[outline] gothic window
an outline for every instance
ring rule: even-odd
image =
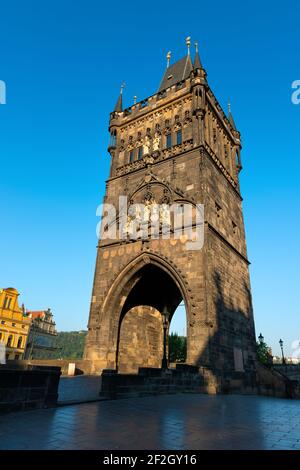
[[[139,140],[141,137],[141,132],[137,132],[139,133],[137,135]]]
[[[11,334],[8,338],[7,343],[7,347],[11,347],[12,345],[13,337]]]
[[[172,142],[171,133],[168,133],[166,136],[166,148],[168,148],[168,149],[172,147]]]
[[[189,111],[185,111],[185,118],[188,119],[190,115]]]
[[[112,131],[110,138],[110,145],[111,147],[115,147],[116,145],[116,138],[117,134],[115,129],[114,131]]]
[[[131,150],[129,153],[129,161],[130,163],[134,161],[134,150]]]
[[[176,141],[177,145],[180,145],[182,142],[182,131],[181,129],[177,131],[176,134]]]
[[[141,147],[138,147],[138,160],[142,159],[143,155],[143,146],[139,146]]]
[[[176,115],[175,118],[175,122],[176,124],[179,123],[179,115]]]
[[[160,132],[160,125],[158,124],[155,125],[155,130],[156,132]]]
[[[169,127],[170,122],[169,122],[168,118],[166,121],[165,119],[165,127]]]
[[[133,136],[129,136],[129,143],[132,143],[133,140]]]

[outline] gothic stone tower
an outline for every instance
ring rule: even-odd
[[[209,371],[217,384],[233,381],[238,377],[251,377],[255,368],[255,336],[241,196],[239,183],[241,140],[230,111],[227,117],[210,88],[197,50],[192,63],[188,42],[188,54],[174,64],[169,63],[157,93],[123,111],[122,90],[114,110],[111,114],[109,128],[111,139],[109,150],[111,158],[111,168],[106,188],[105,202],[118,207],[118,196],[125,195],[131,203],[139,203],[154,198],[157,202],[200,203],[204,204],[204,243],[201,250],[188,250],[184,237],[117,240],[103,239],[99,242],[85,352],[85,358],[92,361],[97,371],[107,368],[125,372],[137,372],[139,366],[160,367],[162,358],[163,332],[162,312],[166,308],[170,319],[180,302],[184,301],[187,319],[187,363],[201,366]]]

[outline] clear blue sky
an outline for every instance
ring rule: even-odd
[[[300,339],[299,274],[300,207],[299,172],[300,168],[299,141],[300,107],[291,104],[291,83],[300,78],[299,32],[300,7],[298,2],[261,1],[243,2],[239,1],[189,2],[102,2],[94,0],[32,0],[1,2],[0,21],[0,78],[7,84],[7,105],[0,105],[0,184],[1,212],[0,247],[1,251],[0,287],[15,286],[21,293],[20,301],[31,309],[53,308],[59,330],[84,329],[87,323],[96,252],[96,206],[101,202],[109,167],[107,123],[109,114],[115,104],[122,79],[126,84],[124,100],[129,107],[135,94],[141,99],[156,92],[165,67],[167,50],[172,50],[172,61],[185,55],[185,37],[190,35],[193,42],[198,40],[202,61],[208,73],[208,80],[220,103],[225,107],[230,96],[234,117],[243,137],[243,170],[241,178],[251,275],[257,334],[261,331],[276,353],[279,337],[284,340],[287,354],[292,340]]]

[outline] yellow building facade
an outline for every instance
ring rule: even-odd
[[[13,288],[6,288],[4,289],[0,289],[0,341],[4,343],[6,347],[6,359],[11,360],[23,359],[24,355],[31,322],[31,319],[25,315],[23,309],[19,308],[18,301],[19,294],[17,290]]]

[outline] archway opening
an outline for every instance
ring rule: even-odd
[[[171,366],[177,363],[182,363],[186,362],[187,354],[187,318],[185,304],[183,299],[175,311],[170,324],[169,333],[168,343],[169,357],[169,361]]]
[[[117,364],[119,373],[137,373],[140,367],[161,367],[163,356],[164,332],[162,312],[167,313],[168,320],[167,337],[169,333],[169,326],[172,320],[174,313],[179,305],[183,303],[183,297],[180,289],[175,279],[163,269],[154,264],[149,263],[144,266],[136,273],[132,288],[127,297],[122,309],[119,325],[117,355]]]

